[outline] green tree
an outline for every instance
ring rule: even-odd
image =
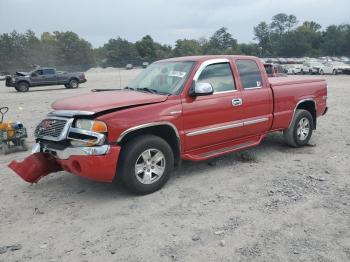
[[[269,25],[265,22],[260,22],[255,28],[254,26],[254,31],[255,39],[258,40],[259,45],[261,48],[261,54],[262,56],[270,54],[271,44],[271,33]]]
[[[103,47],[103,52],[105,56],[105,64],[117,66],[123,65],[126,63],[121,63],[122,61],[120,60],[134,60],[138,55],[137,50],[134,44],[126,40],[119,37],[116,39],[110,39]]]
[[[156,58],[157,56],[156,52],[157,50],[157,46],[153,39],[150,35],[145,35],[141,40],[136,42],[135,44],[139,55],[143,58]]]
[[[231,34],[226,30],[229,30],[225,27],[222,27],[216,31],[211,37],[205,49],[205,53],[216,54],[233,54],[236,52],[237,46],[237,40],[233,38]]]
[[[276,33],[280,35],[281,35],[287,31],[287,32],[292,30],[296,25],[298,23],[297,18],[293,15],[288,15],[284,13],[279,13],[272,17],[272,21],[270,25],[270,28]]]
[[[200,43],[197,40],[193,39],[180,39],[176,41],[174,50],[173,51],[175,56],[182,56],[197,55],[201,54],[202,50]]]

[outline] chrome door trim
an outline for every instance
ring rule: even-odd
[[[221,126],[211,128],[203,129],[196,131],[191,132],[186,134],[186,136],[193,136],[205,134],[218,131],[240,127],[242,127],[243,126],[243,122],[237,122],[239,123],[235,123]]]
[[[224,130],[229,129],[231,129],[239,127],[246,126],[250,125],[264,122],[269,121],[269,118],[265,117],[264,118],[260,118],[251,120],[244,120],[240,122],[224,125],[216,127],[203,129],[187,133],[186,136],[195,136],[210,133]]]
[[[261,118],[252,120],[245,121],[243,122],[244,126],[255,124],[268,121],[270,119],[266,117],[265,118]]]

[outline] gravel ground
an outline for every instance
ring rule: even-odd
[[[5,166],[12,160],[24,158],[29,152],[14,152],[0,158],[0,261],[209,261],[350,261],[350,76],[326,76],[329,83],[329,111],[325,117],[320,118],[309,147],[294,149],[284,146],[280,132],[269,135],[260,146],[200,163],[184,162],[161,191],[142,197],[132,195],[121,186],[94,182],[63,172],[50,175],[34,185],[27,184]],[[61,87],[38,88],[23,94],[4,87],[4,82],[0,81],[0,105],[7,105],[11,109],[6,119],[23,121],[29,130],[29,143],[33,142],[33,129],[50,109],[50,104],[58,98],[87,92],[93,88],[117,88],[126,84],[139,70],[108,70],[101,72],[87,72],[88,82],[75,90],[68,90]]]

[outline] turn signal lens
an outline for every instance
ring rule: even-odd
[[[104,133],[107,132],[107,127],[105,123],[100,121],[94,121],[93,126],[92,124],[92,129],[91,131],[100,133]]]

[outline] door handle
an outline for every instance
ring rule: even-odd
[[[236,99],[232,99],[232,106],[238,106],[242,105],[243,102],[241,98],[234,98]]]

